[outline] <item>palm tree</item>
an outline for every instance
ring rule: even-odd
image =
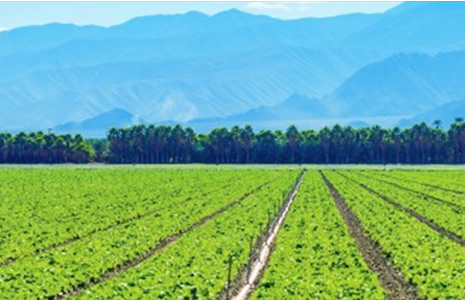
[[[436,129],[440,129],[441,128],[441,124],[442,124],[441,120],[438,119],[433,121],[433,127],[434,125]]]
[[[176,124],[174,128],[171,131],[170,139],[171,143],[171,147],[173,152],[174,158],[174,163],[178,163],[180,160],[180,155],[182,146],[184,142],[185,134],[184,129],[178,124]]]
[[[223,147],[223,137],[225,129],[227,132],[226,128],[222,127],[224,128],[216,128],[211,131],[208,135],[208,140],[213,152],[215,156],[216,165],[223,161],[222,157]]]
[[[355,140],[355,130],[350,126],[348,126],[343,129],[342,135],[343,143],[343,153],[345,153],[345,159],[344,161],[346,164],[351,162],[351,160],[353,153],[353,147]]]
[[[253,144],[255,138],[255,134],[254,133],[251,125],[247,124],[241,133],[241,137],[244,147],[246,154],[246,163],[248,164],[250,161],[250,154]]]
[[[448,132],[449,136],[449,138],[453,146],[453,150],[454,160],[457,163],[461,163],[464,161],[465,139],[465,123],[462,119],[462,121],[456,122],[452,124]]]
[[[357,129],[336,125],[331,129],[325,127],[318,131],[306,130],[299,132],[295,126],[289,126],[285,133],[281,131],[261,130],[256,136],[249,124],[243,129],[235,125],[229,132],[225,127],[213,129],[208,135],[198,134],[191,128],[184,128],[178,125],[173,128],[166,126],[136,126],[119,129],[111,128],[108,134],[111,161],[125,163],[133,161],[146,162],[191,162],[191,150],[195,155],[194,159],[199,162],[240,163],[243,148],[247,163],[265,163],[296,162],[296,155],[300,155],[300,163],[308,162],[319,163],[374,163],[401,162],[412,163],[451,162],[460,163],[465,161],[465,122],[459,120],[445,133],[436,123],[436,127],[430,127],[425,123],[416,124],[411,128],[402,130],[397,127],[391,130],[376,126]],[[15,136],[0,134],[0,162],[32,162],[45,161],[52,162],[85,161],[93,157],[94,151],[85,148],[92,144],[99,153],[96,142],[86,142],[81,138],[71,143],[69,135],[57,136],[52,133],[46,135],[40,133],[27,135],[20,133]]]
[[[371,133],[370,140],[374,148],[373,148],[375,156],[375,162],[378,163],[381,161],[381,154],[382,150],[381,149],[384,137],[384,133],[382,129],[379,125],[376,125],[371,128]]]
[[[193,149],[193,147],[196,141],[196,135],[193,129],[189,127],[185,129],[185,138],[184,142],[186,155],[185,153],[185,162],[189,163],[190,161],[191,163],[191,153]]]
[[[152,124],[151,124],[147,127],[146,132],[145,140],[146,138],[145,145],[145,150],[147,154],[149,163],[155,163],[155,150],[157,146],[156,141],[156,127]]]
[[[324,128],[319,131],[319,141],[320,139],[322,145],[325,158],[325,163],[328,164],[329,162],[330,155],[331,135],[331,130],[327,127],[325,126]]]
[[[261,163],[276,163],[280,151],[276,141],[276,137],[274,132],[270,130],[261,130],[256,136],[256,162]]]
[[[306,160],[308,152],[312,152],[311,151],[316,143],[317,139],[317,133],[313,130],[305,130],[300,132],[300,136],[299,141],[300,139],[300,145],[302,150],[301,155],[301,164],[305,163],[308,160]]]
[[[299,139],[299,132],[296,126],[292,125],[287,129],[286,134],[286,136],[291,155],[291,163],[294,163],[295,159],[295,152],[298,145]]]
[[[241,130],[239,126],[233,126],[231,130],[231,134],[232,136],[234,149],[236,156],[235,162],[238,164],[239,162],[240,164],[240,152],[242,147],[243,147],[241,134]]]
[[[331,140],[334,147],[335,155],[335,159],[336,163],[340,163],[341,161],[343,133],[342,127],[338,124],[337,124],[335,125],[334,125],[331,131]]]
[[[401,131],[399,127],[395,127],[391,132],[391,139],[393,142],[395,150],[396,158],[396,164],[399,164],[400,160],[400,153],[403,142],[403,137],[401,133]]]

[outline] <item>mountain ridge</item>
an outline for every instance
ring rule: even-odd
[[[456,26],[464,23],[465,4],[432,4],[419,2],[402,4],[382,14],[351,14],[327,18],[306,18],[295,20],[283,20],[233,10],[210,16],[196,12],[173,15],[142,16],[111,27],[53,24],[11,30],[0,34],[0,127],[4,130],[52,128],[60,124],[83,121],[116,109],[121,109],[148,122],[188,122],[192,120],[232,120],[237,116],[282,120],[286,118],[286,105],[291,112],[292,102],[275,109],[285,99],[298,93],[319,101],[315,105],[323,103],[326,110],[321,110],[318,116],[362,119],[417,115],[449,102],[459,100],[464,94],[461,84],[465,45],[465,30]],[[317,117],[308,113],[312,107],[293,112],[311,118]],[[444,32],[438,39],[429,33]]]

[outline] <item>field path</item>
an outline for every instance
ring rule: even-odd
[[[321,176],[328,187],[335,202],[336,206],[348,227],[350,234],[354,239],[359,250],[362,254],[365,261],[370,269],[377,274],[380,283],[386,292],[389,300],[396,300],[400,299],[407,300],[421,299],[418,295],[416,286],[409,284],[405,279],[403,274],[393,266],[392,262],[383,255],[383,250],[366,234],[362,224],[349,207],[343,198],[324,174],[320,171]]]
[[[248,278],[246,277],[246,281],[236,289],[239,291],[232,299],[237,300],[247,300],[258,284],[268,264],[270,256],[271,256],[274,243],[280,229],[281,228],[293,202],[296,197],[306,171],[307,170],[303,170],[298,179],[291,192],[276,216],[274,224],[264,243],[260,247],[257,258],[253,261]],[[226,295],[226,299],[230,299],[230,295]]]
[[[205,224],[226,211],[242,202],[245,199],[258,191],[275,180],[275,179],[260,185],[254,189],[246,193],[238,199],[221,208],[213,213],[203,218],[187,228],[174,235],[168,237],[138,257],[112,270],[109,270],[100,277],[84,285],[78,286],[72,289],[54,296],[49,297],[50,300],[54,300],[63,299],[78,295],[85,290],[111,279],[121,274],[130,269],[139,265],[157,253],[162,251],[170,246],[187,233],[191,232]]]

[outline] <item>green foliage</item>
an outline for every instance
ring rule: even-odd
[[[331,128],[325,127],[318,131],[310,130],[299,131],[296,126],[290,125],[285,132],[268,130],[254,131],[250,124],[244,127],[234,126],[229,131],[226,127],[215,128],[207,134],[197,134],[190,128],[183,129],[179,124],[173,127],[168,126],[140,125],[121,129],[113,128],[108,133],[109,151],[108,161],[115,163],[188,163],[192,162],[211,163],[333,163],[341,164],[356,163],[382,164],[391,163],[421,164],[440,163],[465,163],[465,122],[459,119],[448,131],[443,131],[437,123],[432,127],[423,122],[410,128],[401,130],[400,128],[386,129],[376,125],[371,127],[356,129],[349,126],[343,127],[337,124]]]
[[[124,167],[100,168],[37,168],[1,169],[0,176],[0,261],[7,263],[0,266],[0,299],[46,299],[98,279],[119,267],[135,260],[167,238],[182,233],[175,242],[155,253],[136,267],[132,267],[112,279],[97,285],[79,295],[78,299],[214,299],[225,288],[229,258],[233,257],[232,278],[242,271],[248,262],[250,243],[255,243],[279,205],[284,202],[298,175],[299,170],[213,167],[207,168],[128,168]],[[414,211],[443,228],[461,237],[465,236],[462,208],[465,204],[462,193],[465,174],[455,171],[391,171],[352,171],[324,172],[365,227],[366,232],[381,248],[383,252],[404,275],[408,282],[418,286],[420,296],[426,299],[461,299],[465,290],[465,254],[463,247],[368,191],[356,182],[361,183]],[[276,240],[276,246],[263,277],[252,299],[384,299],[385,295],[374,273],[369,270],[348,231],[320,175],[315,171],[308,171],[305,176],[298,195]],[[394,188],[389,182],[454,203],[449,205],[412,191]]]
[[[283,203],[286,199],[282,196],[290,191],[297,177],[298,172],[281,172],[279,181],[274,182],[246,198],[240,203],[204,225],[180,238],[175,244],[162,252],[156,254],[136,268],[130,270],[112,280],[96,286],[77,298],[79,299],[214,299],[225,287],[227,283],[228,258],[233,257],[232,272],[233,276],[245,267],[248,261],[250,242],[251,237],[255,238],[262,233],[268,222],[268,212],[274,209],[277,201]]]
[[[407,281],[418,286],[420,297],[427,299],[462,299],[465,292],[465,266],[465,253],[462,246],[450,240],[436,231],[376,196],[366,190],[356,183],[349,180],[334,172],[324,172],[328,177],[353,211],[361,221],[366,231],[375,242],[379,244],[386,256],[390,257],[395,267],[403,273]],[[384,193],[388,196],[394,196],[400,191],[392,188]],[[411,197],[404,201],[415,199]],[[419,202],[412,204],[416,206]]]
[[[29,170],[8,170],[1,173],[7,180],[2,181],[12,188],[0,190],[5,199],[0,206],[2,212],[2,223],[0,256],[2,260],[11,257],[18,259],[11,264],[0,268],[0,299],[32,299],[49,297],[97,278],[121,265],[138,257],[167,237],[178,233],[246,194],[261,184],[269,182],[288,172],[280,171],[190,171],[116,170],[54,170],[35,169]],[[47,249],[64,241],[71,241],[57,248]],[[28,185],[17,184],[27,180]]]
[[[319,174],[315,171],[307,172],[297,197],[281,231],[278,236],[275,249],[266,272],[252,299],[380,299],[385,299],[382,288],[378,285],[376,276],[369,270],[349,234],[329,192]]]
[[[83,140],[82,136],[78,134],[74,136],[68,134],[64,135],[56,135],[52,133],[46,134],[40,132],[32,132],[28,134],[21,132],[13,136],[8,133],[0,133],[0,163],[78,163],[87,163],[93,160],[95,154],[93,148]]]

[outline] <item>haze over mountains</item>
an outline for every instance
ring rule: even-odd
[[[322,19],[312,18],[285,21],[231,10],[210,17],[196,11],[181,15],[140,17],[114,27],[82,26],[55,24],[20,28],[0,33],[0,129],[5,130],[44,130],[54,128],[59,131],[80,131],[89,136],[102,136],[108,126],[124,126],[142,121],[160,123],[181,122],[203,131],[218,126],[249,123],[258,127],[286,127],[291,123],[307,124],[312,127],[341,123],[376,123],[393,124],[402,119],[431,121],[440,117],[447,121],[465,114],[465,35],[465,2],[408,2],[400,5],[383,14],[355,14]],[[449,103],[456,103],[453,110],[447,108]]]

